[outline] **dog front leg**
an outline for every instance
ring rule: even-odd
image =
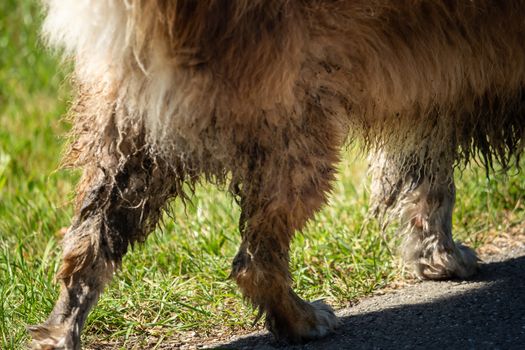
[[[373,174],[371,206],[375,213],[385,220],[389,220],[387,212],[398,216],[401,224],[401,233],[404,237],[403,254],[405,261],[414,268],[416,275],[422,279],[442,279],[455,277],[466,278],[474,274],[478,267],[478,260],[473,250],[461,244],[454,242],[452,234],[452,217],[455,199],[455,189],[453,177],[453,166],[439,159],[439,166],[432,171],[430,164],[422,164],[408,158],[404,162],[398,157],[383,153],[373,156],[371,167]]]
[[[405,231],[405,240],[403,250],[405,260],[415,268],[416,275],[422,279],[442,279],[454,277],[467,278],[473,275],[478,270],[478,259],[474,250],[464,245],[454,242],[452,235],[452,215],[455,198],[455,189],[453,179],[448,181],[430,183],[428,179],[407,195],[402,211],[402,219]]]

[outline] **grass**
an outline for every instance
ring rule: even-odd
[[[37,1],[2,0],[0,4],[0,349],[20,349],[27,340],[25,325],[43,322],[57,297],[58,289],[53,279],[60,262],[60,231],[69,224],[72,213],[70,204],[78,174],[74,172],[57,171],[64,140],[60,138],[70,127],[58,117],[66,111],[70,95],[64,72],[57,69],[57,61],[43,49],[37,34],[41,18]],[[153,339],[157,341],[195,332],[199,335],[248,328],[254,317],[253,311],[243,303],[234,283],[228,279],[230,263],[239,243],[237,227],[239,212],[229,196],[205,185],[199,188],[191,206],[184,208],[176,202],[174,219],[168,219],[163,230],[153,233],[146,244],[137,247],[125,257],[123,267],[89,318],[85,330],[85,341],[104,340],[120,342],[122,349]],[[393,232],[387,238],[380,236],[374,222],[362,227],[367,211],[367,184],[365,163],[348,150],[330,203],[294,241],[291,262],[296,291],[307,299],[327,298],[334,306],[343,306],[387,284],[399,275],[395,258]],[[457,177],[459,197],[454,226],[458,238],[474,246],[482,244],[491,231],[504,231],[521,220],[524,214],[525,173],[508,178],[495,174],[489,181],[480,168],[469,168]]]

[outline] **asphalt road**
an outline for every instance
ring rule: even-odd
[[[300,346],[289,346],[277,342],[265,331],[233,339],[226,343],[205,345],[206,348],[219,349],[291,350],[302,349],[453,349],[525,349],[525,244],[499,255],[485,258],[479,273],[474,279],[467,281],[424,282],[408,286],[394,292],[372,297],[348,309],[341,310],[337,312],[342,322],[338,330],[327,338]]]

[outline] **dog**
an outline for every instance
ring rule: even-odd
[[[266,327],[278,338],[300,343],[328,335],[338,324],[333,311],[326,303],[303,301],[292,289],[288,252],[291,238],[327,201],[343,146],[356,140],[369,153],[372,178],[371,205],[378,218],[398,218],[405,238],[404,257],[421,279],[467,278],[475,273],[478,265],[474,250],[453,241],[451,220],[455,197],[453,173],[458,166],[479,158],[489,171],[495,162],[509,170],[523,153],[525,134],[524,100],[525,74],[525,1],[517,0],[347,0],[45,0],[46,19],[42,30],[50,46],[60,48],[65,58],[73,61],[76,97],[70,112],[74,119],[71,144],[64,163],[84,171],[77,190],[75,217],[63,241],[63,262],[57,276],[61,286],[60,297],[45,324],[30,327],[34,349],[80,349],[80,332],[91,308],[114,273],[130,245],[144,241],[157,224],[170,199],[190,196],[194,183],[205,180],[226,187],[242,208],[239,226],[242,242],[230,272],[246,299],[264,314]]]

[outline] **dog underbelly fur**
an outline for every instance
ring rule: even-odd
[[[160,155],[192,160],[205,170],[214,167],[237,168],[240,164],[228,164],[228,158],[240,158],[234,151],[247,140],[259,140],[277,146],[282,145],[281,137],[293,138],[293,132],[284,130],[301,128],[304,111],[317,105],[318,119],[342,126],[342,131],[350,133],[350,140],[361,138],[366,146],[399,154],[401,158],[414,157],[415,150],[426,150],[417,156],[432,159],[439,153],[448,153],[451,158],[468,158],[477,150],[489,158],[493,156],[506,163],[506,154],[520,152],[524,130],[519,103],[525,79],[525,51],[520,43],[525,39],[521,32],[512,32],[520,15],[516,14],[504,21],[508,27],[505,44],[497,39],[501,29],[487,24],[508,13],[505,5],[493,8],[490,15],[482,10],[490,1],[480,1],[478,12],[458,5],[455,24],[439,6],[386,5],[372,18],[363,14],[358,2],[319,13],[311,9],[283,9],[291,13],[289,23],[277,26],[283,33],[273,32],[255,44],[269,50],[279,48],[287,51],[268,57],[258,50],[238,57],[201,58],[200,53],[171,47],[182,44],[169,41],[165,32],[157,28],[159,13],[154,6],[138,1],[50,1],[44,31],[52,44],[65,47],[66,53],[76,56],[76,79],[82,87],[76,109],[78,129],[101,133],[112,117],[118,125],[134,124],[145,132],[148,143]],[[404,23],[409,16],[419,15],[434,16],[434,23]],[[220,67],[227,64],[238,67],[239,75]],[[482,26],[478,31],[470,30],[468,21]],[[445,30],[466,21],[461,30]],[[304,24],[313,22],[316,30],[305,30]],[[255,81],[253,71],[261,71],[262,79]],[[329,20],[339,23],[338,29],[330,25]],[[152,12],[139,19],[138,14]],[[288,36],[277,41],[276,35]],[[512,135],[500,130],[513,130]]]

